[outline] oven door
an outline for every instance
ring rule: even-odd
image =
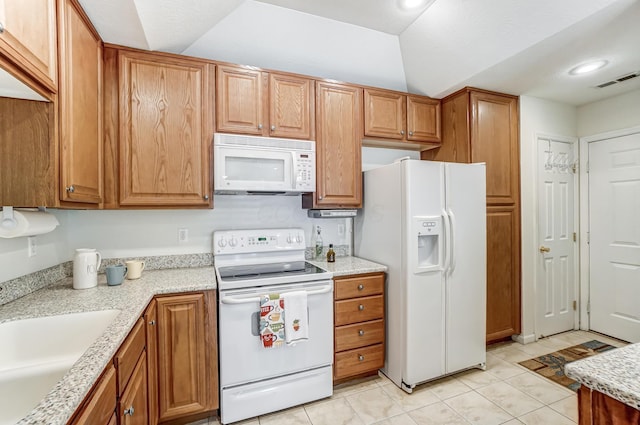
[[[219,296],[220,384],[222,388],[258,381],[329,365],[333,359],[333,280],[323,280],[315,282],[221,291]],[[260,340],[258,326],[260,307],[259,296],[268,293],[283,293],[304,290],[308,292],[309,340],[292,346],[283,346],[276,348],[264,348]]]
[[[293,161],[292,151],[265,149],[220,146],[215,148],[214,186],[216,193],[234,192],[261,191],[285,192],[294,190]]]

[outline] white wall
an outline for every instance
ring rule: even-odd
[[[533,97],[523,96],[520,99],[521,198],[522,278],[522,331],[521,338],[528,343],[535,337],[534,329],[535,319],[535,297],[536,263],[539,257],[537,242],[537,198],[536,193],[537,157],[536,134],[542,134],[566,137],[577,137],[577,111],[576,107]]]
[[[578,135],[581,137],[594,135],[614,130],[618,130],[633,127],[640,125],[640,90],[636,90],[625,94],[578,107]]]
[[[346,245],[350,243],[349,226],[344,226],[346,232],[339,234],[339,224],[346,224],[346,219],[309,219],[306,210],[301,209],[301,196],[215,196],[213,210],[170,210],[90,211],[84,210],[54,211],[61,224],[53,233],[37,236],[39,247],[37,255],[31,258],[27,257],[27,238],[0,240],[0,282],[40,270],[72,259],[75,248],[97,248],[104,258],[182,254],[193,253],[211,253],[212,231],[223,229],[291,227],[300,227],[304,230],[307,246],[311,246],[311,232],[314,225],[321,225],[324,244]],[[188,228],[189,240],[183,244],[178,243],[178,228]]]

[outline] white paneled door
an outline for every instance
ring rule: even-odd
[[[590,329],[631,342],[640,342],[640,133],[627,135],[589,143],[589,220],[590,242],[589,247],[590,315]]]
[[[574,240],[575,224],[574,195],[575,177],[573,165],[575,158],[575,141],[564,141],[538,137],[538,252],[536,288],[536,333],[538,337],[551,335],[573,329],[576,324],[576,312],[573,307],[576,299],[576,244]]]

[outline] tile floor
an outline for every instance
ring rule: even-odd
[[[518,424],[535,425],[570,425],[578,423],[576,393],[536,374],[517,364],[521,361],[594,339],[616,346],[623,346],[623,342],[595,333],[580,331],[573,331],[549,337],[534,343],[525,345],[513,342],[498,344],[487,349],[487,371],[471,370],[418,386],[411,395],[407,394],[382,375],[357,382],[336,387],[332,397],[282,411],[239,422],[233,425],[443,425],[492,425],[497,424],[514,425]],[[195,425],[220,425],[216,417],[190,424]]]

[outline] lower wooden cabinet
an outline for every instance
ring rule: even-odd
[[[120,399],[118,407],[118,416],[120,425],[148,425],[148,406],[147,365],[146,352],[143,351],[134,369],[128,384]]]
[[[158,367],[159,422],[165,421],[218,409],[217,352],[215,345],[216,338],[215,292],[157,297]]]
[[[75,417],[70,423],[73,425],[107,425],[116,424],[116,417],[115,413],[116,403],[116,373],[114,365],[110,364],[105,371],[85,401],[80,407]]]
[[[383,272],[373,274],[339,277],[335,277],[334,299],[334,322],[335,326],[334,335],[334,382],[339,383],[355,377],[376,374],[378,369],[384,366],[385,348],[384,297],[384,288],[385,276]]]
[[[640,424],[640,411],[598,391],[594,391],[587,387],[581,386],[578,392],[578,412],[579,414],[578,425],[619,425]]]
[[[208,416],[218,407],[217,336],[216,291],[201,292],[161,296],[152,300],[117,352],[99,380],[68,423],[74,425],[155,425],[160,422],[185,423]]]

